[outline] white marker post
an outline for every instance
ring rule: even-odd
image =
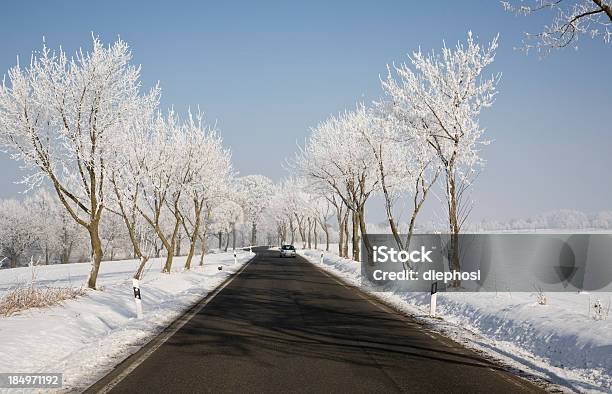
[[[323,251],[321,251],[320,258],[320,263],[323,264],[323,259],[324,255]]]
[[[139,284],[139,280],[135,278],[133,278],[133,288],[135,303],[136,305],[137,317],[142,320],[143,314],[141,296]]]
[[[237,254],[235,248],[233,254],[234,260],[234,264],[237,264]]]
[[[430,305],[430,317],[436,317],[436,313],[437,293],[437,282],[433,282],[431,286]]]

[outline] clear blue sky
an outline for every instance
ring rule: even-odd
[[[360,100],[370,101],[381,94],[378,76],[385,73],[385,63],[404,60],[406,54],[419,47],[427,50],[465,38],[468,29],[487,42],[499,31],[500,48],[491,72],[504,72],[498,101],[481,119],[489,137],[495,141],[484,153],[488,163],[472,193],[477,203],[473,219],[522,217],[564,207],[591,212],[612,208],[612,125],[610,121],[612,109],[612,46],[583,38],[579,51],[569,49],[541,59],[512,49],[521,43],[522,31],[538,29],[538,18],[519,18],[504,12],[497,1],[459,1],[415,2],[402,1],[200,2],[154,2],[14,1],[1,4],[0,45],[0,73],[15,65],[16,54],[27,60],[32,50],[40,48],[43,34],[52,48],[61,45],[70,52],[89,44],[92,30],[108,43],[119,35],[133,46],[134,62],[142,64],[145,86],[161,81],[164,107],[174,105],[180,112],[200,104],[211,119],[217,119],[226,144],[232,148],[236,168],[243,174],[262,173],[278,180],[284,176],[283,161],[308,134],[308,127]],[[0,153],[0,197],[15,196],[22,188],[11,183],[18,178],[17,166]]]

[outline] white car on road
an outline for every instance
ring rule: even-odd
[[[296,251],[294,246],[292,245],[282,245],[280,249],[280,257],[296,257]]]

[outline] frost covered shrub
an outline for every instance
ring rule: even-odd
[[[32,308],[41,308],[56,305],[67,299],[73,299],[85,294],[85,290],[80,287],[39,287],[36,285],[37,271],[37,265],[32,257],[29,264],[31,271],[31,278],[29,282],[22,282],[0,299],[0,316],[10,316],[18,312]]]
[[[28,309],[46,307],[56,305],[65,300],[76,298],[85,294],[84,288],[78,288],[62,287],[64,288],[44,287],[40,288],[32,286],[22,286],[14,289],[0,299],[0,316],[10,316],[18,312]]]

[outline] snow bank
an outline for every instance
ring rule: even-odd
[[[598,297],[606,307],[612,298],[612,293],[579,294],[575,293],[547,293],[548,305],[539,305],[533,293],[438,293],[437,308],[440,319],[428,318],[429,293],[408,293],[374,292],[365,285],[361,287],[359,263],[349,259],[339,258],[336,254],[325,253],[321,264],[320,251],[300,250],[299,252],[313,263],[372,294],[406,313],[426,321],[436,330],[479,351],[483,351],[507,365],[543,378],[572,391],[581,392],[589,391],[607,392],[612,390],[612,320],[594,320],[589,308]]]
[[[173,274],[160,273],[164,259],[151,259],[141,282],[141,290],[144,313],[143,320],[136,319],[131,278],[138,264],[135,260],[103,262],[100,269],[98,284],[102,291],[88,291],[86,296],[64,302],[56,307],[29,310],[9,317],[0,317],[0,372],[55,372],[64,374],[64,389],[82,389],[97,380],[123,359],[137,350],[153,336],[164,328],[183,311],[216,287],[225,279],[245,264],[254,255],[247,252],[239,251],[236,265],[232,253],[223,253],[205,256],[204,267],[198,267],[199,257],[194,258],[195,267],[182,273],[185,257],[175,257]],[[90,265],[85,263],[33,267],[38,285],[55,286],[79,286],[86,281]],[[0,297],[18,283],[29,282],[33,270],[27,267],[0,271]]]

